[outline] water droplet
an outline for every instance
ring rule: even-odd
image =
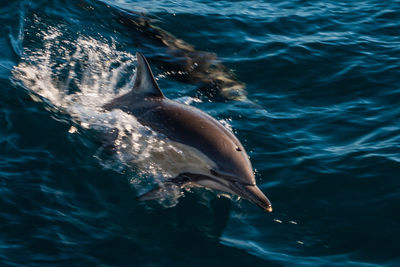
[[[77,128],[73,126],[72,125],[68,131],[68,132],[72,134],[77,132]]]

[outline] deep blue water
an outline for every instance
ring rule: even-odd
[[[0,265],[191,266],[286,266],[299,265],[376,266],[400,264],[400,85],[400,1],[365,0],[361,1],[267,1],[263,0],[241,1],[135,1],[131,0],[105,1],[110,7],[94,1],[50,1],[17,0],[0,2]],[[193,105],[217,118],[233,130],[244,145],[256,170],[257,183],[273,203],[274,213],[266,213],[248,201],[229,198],[207,190],[196,189],[185,192],[183,197],[159,202],[139,203],[134,197],[152,187],[156,179],[167,175],[156,160],[149,160],[149,150],[165,149],[145,132],[149,131],[121,113],[103,114],[96,109],[106,100],[128,89],[134,76],[135,54],[142,42],[110,13],[115,7],[144,13],[155,20],[154,24],[200,50],[212,52],[245,83],[249,102],[215,100],[206,96],[195,85],[177,82],[152,64],[161,88],[168,97]],[[101,141],[107,131],[114,126],[135,133],[131,139],[124,135],[118,139],[118,154],[108,153]]]

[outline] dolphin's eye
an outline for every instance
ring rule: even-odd
[[[219,176],[217,172],[215,170],[211,169],[210,172],[211,174],[215,176]]]
[[[237,146],[236,151],[240,151],[238,152],[242,151],[240,147],[238,147]]]
[[[210,173],[215,176],[218,177],[222,178],[226,180],[233,181],[237,181],[237,177],[236,179],[233,175],[223,173],[219,173],[216,171],[212,169],[210,169]]]

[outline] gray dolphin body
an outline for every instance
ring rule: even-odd
[[[159,198],[161,192],[171,186],[180,186],[189,183],[234,194],[247,199],[267,211],[272,211],[272,206],[268,199],[256,185],[255,179],[252,167],[245,149],[236,137],[216,120],[207,114],[193,107],[175,102],[165,97],[154,78],[147,60],[142,54],[137,53],[138,65],[134,87],[130,92],[115,99],[102,107],[107,110],[119,109],[135,116],[139,122],[166,136],[170,140],[191,151],[204,161],[205,165],[197,168],[189,167],[182,166],[177,177],[167,180],[164,184],[139,197],[138,200],[147,200]]]

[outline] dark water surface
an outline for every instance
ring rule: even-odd
[[[47,1],[18,0],[0,2],[0,261],[5,265],[183,266],[284,266],[301,265],[375,266],[400,264],[400,5],[400,1],[261,1],[141,1],[125,0],[104,2],[116,6],[110,7],[95,1]],[[228,198],[206,190],[196,189],[185,193],[183,198],[140,204],[134,197],[152,187],[154,180],[169,174],[150,153],[166,154],[171,150],[130,117],[118,112],[103,114],[97,108],[116,95],[130,89],[136,62],[135,55],[141,41],[109,12],[116,7],[147,13],[155,20],[154,24],[202,50],[217,53],[224,64],[235,71],[238,79],[246,83],[250,103],[231,101],[215,101],[202,94],[195,85],[180,83],[153,66],[161,87],[169,98],[193,105],[211,114],[233,130],[247,149],[256,172],[257,183],[273,203],[274,213],[265,213],[247,201]],[[117,154],[108,154],[101,140],[109,130],[115,127],[134,134],[119,137]]]

